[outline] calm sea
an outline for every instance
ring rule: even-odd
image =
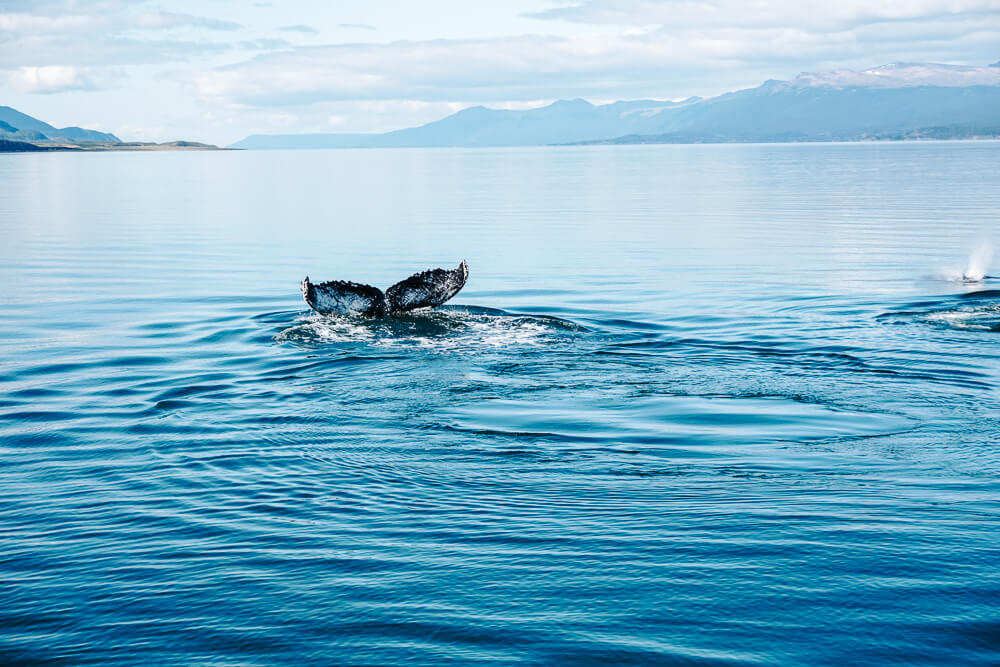
[[[841,145],[757,145],[279,152],[0,155],[0,662],[6,665],[378,665],[405,664],[1000,665],[1000,279],[989,278],[987,241],[1000,228],[1000,142]],[[384,287],[426,267],[454,267],[464,257],[471,268],[468,286],[445,308],[376,321],[310,315],[299,294],[299,280],[348,279]],[[962,283],[965,271],[988,277]]]

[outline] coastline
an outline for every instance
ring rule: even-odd
[[[49,144],[28,142],[5,139],[0,139],[0,153],[74,152],[119,152],[123,151],[140,152],[183,151],[232,151],[243,150],[238,148],[221,147],[197,142],[179,141],[160,143],[135,142],[82,144],[57,143]]]

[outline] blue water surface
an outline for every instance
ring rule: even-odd
[[[443,150],[38,154],[0,155],[0,662],[6,665],[547,665],[963,665],[1000,663],[1000,280],[961,281],[1000,222],[1000,142],[902,144],[661,146]],[[388,285],[418,270],[464,260],[472,273],[465,289],[445,308],[382,319],[324,317],[308,312],[297,287],[304,276]]]

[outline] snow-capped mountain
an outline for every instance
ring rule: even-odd
[[[1000,63],[987,66],[967,66],[940,64],[906,63],[894,63],[862,71],[838,70],[820,73],[803,73],[786,83],[793,87],[825,87],[843,88],[854,87],[895,88],[924,86],[947,87],[990,86],[1000,85]]]
[[[575,143],[683,143],[805,141],[847,141],[881,139],[1000,137],[1000,63],[982,67],[898,62],[862,71],[840,70],[815,74],[803,73],[788,81],[769,80],[760,86],[705,99],[693,98],[679,102],[633,101],[595,106],[582,99],[558,102],[542,108],[512,111],[472,107],[427,125],[381,134],[252,135],[233,146],[241,148],[297,148],[463,146],[506,146]]]

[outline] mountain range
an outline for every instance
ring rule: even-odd
[[[251,149],[320,148],[504,146],[604,143],[697,143],[980,138],[1000,138],[1000,63],[982,67],[900,62],[863,71],[842,70],[820,73],[803,73],[788,81],[770,80],[757,87],[704,99],[695,97],[676,102],[644,100],[595,105],[583,99],[562,100],[541,108],[522,110],[501,110],[475,106],[422,126],[380,134],[307,134],[251,135],[231,147]]]
[[[9,141],[25,141],[33,143],[46,142],[67,144],[90,143],[103,143],[114,144],[121,143],[120,139],[112,134],[76,127],[57,128],[45,122],[32,117],[8,106],[0,106],[0,139],[5,139]]]
[[[8,106],[0,106],[0,153],[19,152],[36,152],[77,150],[104,151],[195,150],[220,150],[215,146],[191,141],[177,141],[161,143],[143,142],[123,142],[113,134],[73,126],[62,128],[57,128],[47,123]]]

